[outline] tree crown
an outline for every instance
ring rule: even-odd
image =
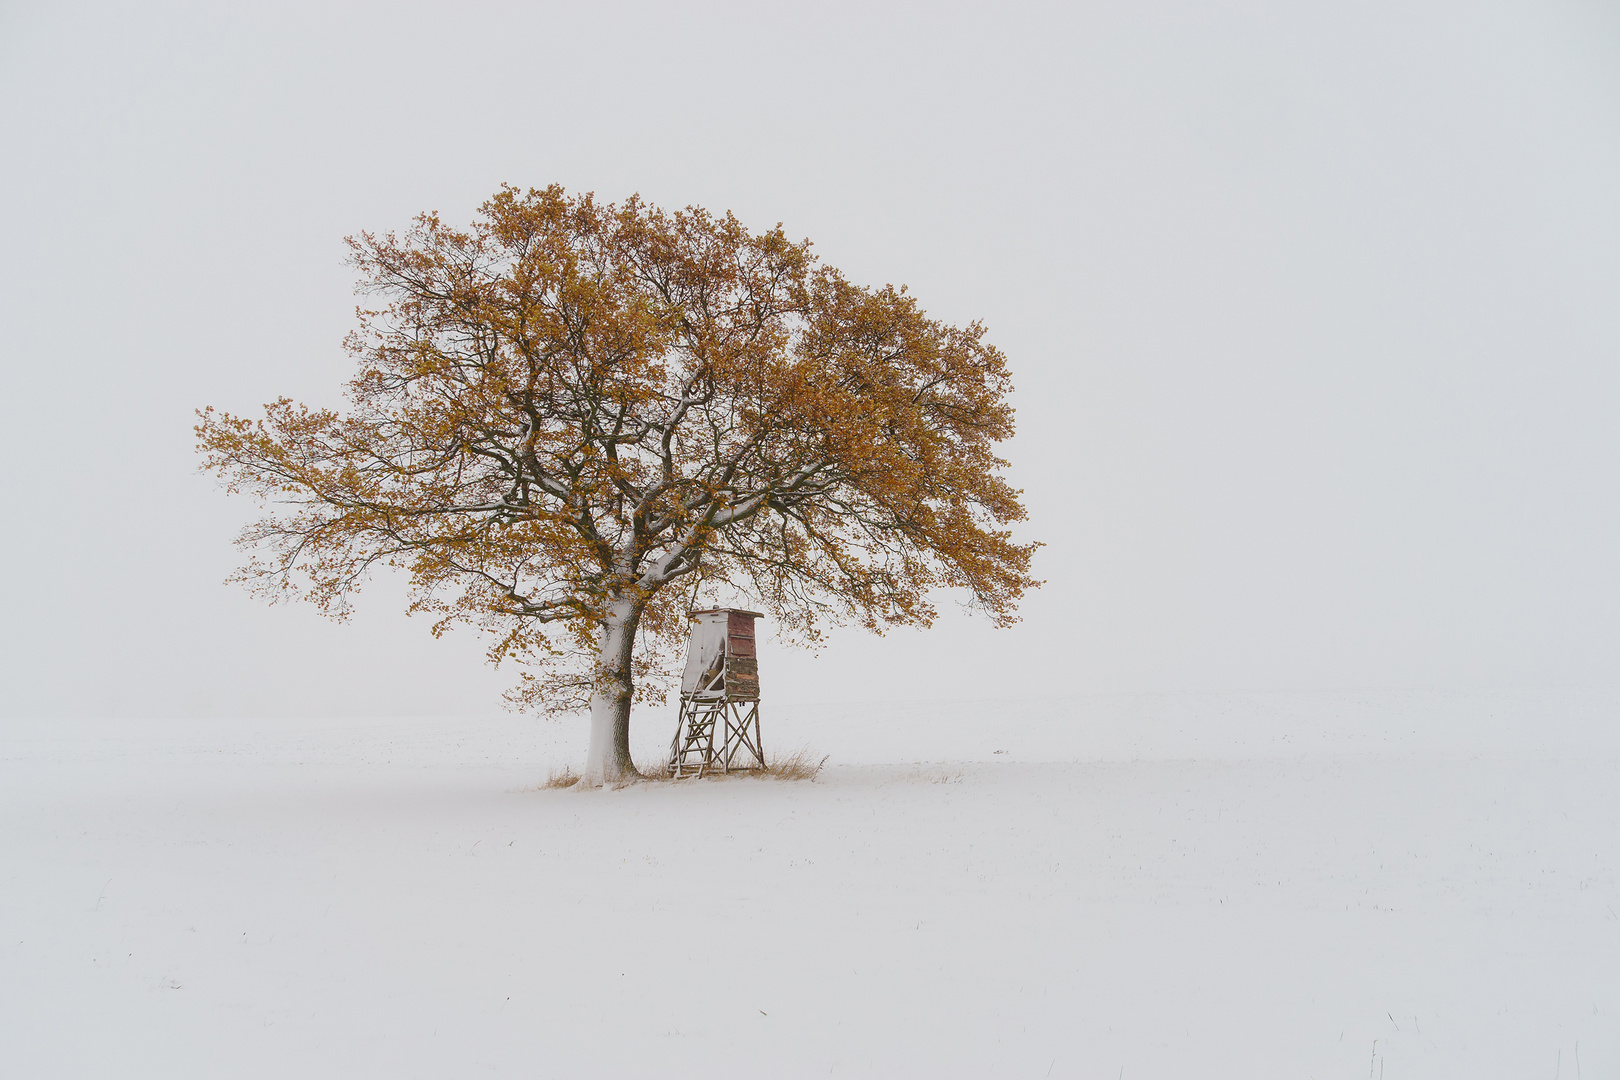
[[[552,187],[525,192],[503,187],[465,232],[424,214],[403,237],[363,234],[348,241],[362,291],[387,303],[361,312],[346,347],[358,363],[346,414],[277,401],[256,421],[204,409],[197,430],[205,467],[274,508],[238,539],[257,553],[238,577],[272,600],[301,595],[340,618],[369,569],[383,563],[409,572],[413,610],[432,613],[435,633],[462,622],[494,633],[491,659],[521,658],[552,674],[526,680],[517,697],[561,709],[579,704],[591,676],[565,660],[589,648],[602,622],[632,609],[650,647],[679,642],[689,608],[726,593],[746,595],[793,635],[812,640],[826,621],[853,620],[869,628],[932,622],[931,590],[960,589],[999,626],[1013,622],[1036,545],[1015,543],[1006,526],[1026,516],[994,447],[1014,431],[1007,366],[978,323],[956,328],[928,318],[904,288],[859,288],[777,229],[758,234],[696,208],[668,214],[635,198],[614,206]]]

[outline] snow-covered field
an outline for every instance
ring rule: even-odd
[[[1145,1077],[1620,1077],[1620,711],[1612,697],[1231,694],[1047,701],[766,708],[765,739],[783,750],[807,744],[832,758],[818,782],[731,779],[587,793],[537,789],[550,768],[580,759],[583,726],[500,716],[462,720],[0,722],[0,1077],[934,1076]],[[669,709],[639,712],[638,751],[649,759],[668,738]]]

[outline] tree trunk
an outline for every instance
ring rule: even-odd
[[[632,659],[641,606],[627,600],[614,602],[601,629],[595,688],[591,698],[591,733],[585,768],[579,783],[581,787],[594,787],[640,777],[631,759],[628,742],[630,713],[633,695]]]

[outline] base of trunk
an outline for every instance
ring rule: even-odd
[[[633,699],[632,654],[641,609],[636,603],[621,601],[615,605],[602,627],[596,687],[591,699],[591,732],[586,764],[578,786],[589,788],[632,781],[641,778],[632,761],[628,745],[630,712]]]
[[[595,772],[588,769],[572,787],[576,790],[586,790],[609,786],[618,786],[647,778],[632,766],[615,771],[606,770]]]
[[[604,695],[604,699],[592,701],[590,741],[586,764],[577,787],[588,788],[633,781],[642,778],[631,757],[628,744],[630,701],[628,693],[617,700],[618,695]]]

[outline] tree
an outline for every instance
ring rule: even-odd
[[[277,400],[255,421],[203,409],[197,431],[204,467],[274,510],[237,539],[254,554],[237,577],[271,601],[302,596],[340,619],[369,570],[382,564],[409,571],[413,611],[433,614],[435,636],[460,623],[492,633],[491,660],[517,659],[528,667],[512,700],[558,710],[590,705],[591,734],[584,780],[593,785],[635,774],[627,738],[638,679],[683,640],[687,611],[700,597],[742,593],[800,640],[814,640],[825,622],[853,620],[871,629],[933,621],[932,589],[960,589],[999,626],[1012,623],[1036,544],[1016,544],[1005,526],[1026,516],[993,448],[1014,431],[1006,363],[976,322],[960,329],[928,318],[904,287],[858,288],[777,229],[760,234],[696,208],[669,214],[634,198],[615,206],[553,188],[524,192],[504,186],[465,232],[423,214],[406,235],[348,239],[362,293],[386,299],[345,342],[358,364],[345,414]]]

